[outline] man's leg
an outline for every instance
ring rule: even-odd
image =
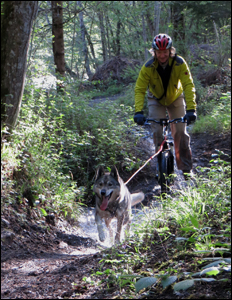
[[[175,153],[177,166],[179,170],[185,171],[189,172],[192,168],[192,155],[190,145],[190,138],[186,130],[186,125],[185,123],[181,123],[173,124],[172,122],[171,127],[172,135],[174,139],[175,149]],[[169,115],[170,119],[179,118],[184,116],[186,111],[185,106],[184,95],[182,94],[167,108],[168,110]]]

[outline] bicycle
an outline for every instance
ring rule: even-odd
[[[160,148],[158,152],[158,165],[157,163],[158,171],[158,183],[160,184],[161,188],[161,193],[167,193],[169,190],[169,185],[171,180],[170,175],[174,173],[174,163],[173,147],[174,145],[172,140],[168,139],[169,128],[169,124],[172,123],[187,123],[183,116],[182,118],[175,118],[177,119],[170,120],[166,118],[158,120],[147,118],[144,125],[149,125],[151,124],[147,122],[154,122],[161,125],[163,129],[162,138],[163,136],[163,141],[160,146]]]

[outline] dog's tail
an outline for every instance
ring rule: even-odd
[[[131,194],[132,202],[131,201],[131,206],[133,206],[139,203],[144,200],[144,198],[145,196],[143,192],[139,192],[141,193],[137,193]]]

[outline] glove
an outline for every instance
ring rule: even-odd
[[[187,110],[187,111],[184,117],[184,120],[187,120],[187,125],[191,124],[190,123],[195,121],[197,117],[197,115],[195,111],[196,110]]]
[[[143,125],[145,123],[146,119],[147,118],[143,115],[143,111],[139,112],[136,112],[134,116],[134,122],[135,122],[139,125]]]

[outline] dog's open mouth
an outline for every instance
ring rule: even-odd
[[[106,209],[108,205],[109,200],[113,192],[112,192],[107,196],[103,195],[102,198],[103,199],[102,203],[100,207],[101,210],[106,210]]]

